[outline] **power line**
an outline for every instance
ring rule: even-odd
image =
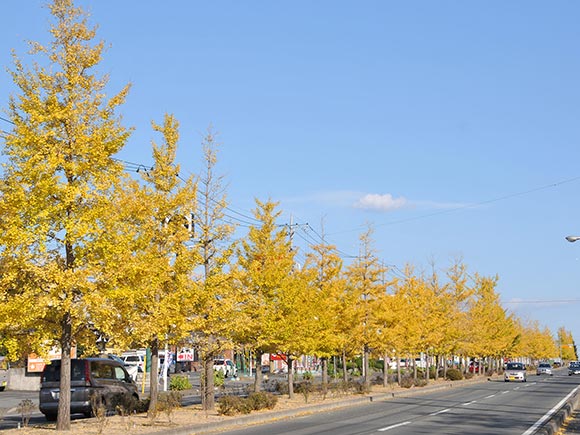
[[[17,125],[14,122],[8,119],[1,116],[0,115],[0,120],[4,121],[13,125]]]
[[[387,226],[409,222],[424,219],[435,216],[452,213],[463,210],[477,207],[488,204],[505,200],[556,187],[565,184],[574,182],[580,180],[580,175],[572,178],[566,179],[524,191],[509,194],[491,199],[443,210],[422,215],[383,223],[374,224],[375,227],[383,226]],[[348,230],[338,231],[330,234],[333,235],[358,231],[365,226],[360,226]]]
[[[554,299],[552,300],[527,300],[509,301],[505,301],[502,303],[507,304],[515,305],[522,304],[555,304],[572,303],[576,303],[580,302],[580,299]]]
[[[114,158],[112,159],[116,161],[123,164],[126,170],[132,171],[138,173],[141,171],[145,171],[146,172],[151,171],[155,168],[153,166],[132,162],[125,160]],[[223,215],[228,218],[236,221],[236,223],[226,220],[227,223],[240,226],[249,228],[251,226],[255,224],[246,220],[241,219],[237,217],[226,214]],[[241,213],[236,212],[228,207],[223,207],[226,209],[237,214],[246,217]],[[187,182],[184,178],[178,174],[177,178],[183,182]],[[217,204],[219,202],[210,197],[210,201],[211,201]],[[260,222],[254,218],[250,218],[258,222]],[[196,200],[199,202],[199,199]]]

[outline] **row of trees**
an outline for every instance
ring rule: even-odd
[[[131,178],[116,156],[131,135],[116,113],[130,91],[128,85],[110,99],[104,95],[108,80],[94,72],[102,57],[104,44],[93,42],[96,31],[87,25],[86,14],[69,0],[54,0],[49,8],[54,19],[50,46],[32,43],[32,52],[47,63],[26,65],[14,54],[13,80],[20,93],[10,99],[8,111],[13,129],[3,134],[6,161],[0,181],[0,345],[4,353],[17,360],[31,351],[42,353],[56,344],[63,355],[57,430],[70,430],[70,362],[72,345],[82,346],[86,353],[97,352],[96,338],[105,336],[117,349],[143,345],[152,349],[152,373],[157,371],[159,348],[167,344],[194,344],[202,355],[202,399],[205,409],[213,409],[213,358],[228,348],[240,346],[258,353],[284,353],[290,362],[301,355],[317,355],[324,363],[335,354],[348,358],[363,353],[368,381],[369,355],[384,357],[414,355],[423,352],[435,355],[550,357],[559,354],[552,334],[535,323],[524,324],[502,308],[496,291],[497,277],[470,276],[460,260],[440,277],[434,266],[429,274],[417,273],[409,265],[401,278],[391,279],[373,246],[372,227],[360,237],[360,256],[347,265],[325,238],[308,252],[305,266],[297,269],[288,227],[277,224],[281,212],[275,202],[256,200],[255,223],[241,240],[233,241],[234,228],[224,217],[228,207],[221,177],[215,174],[218,146],[211,128],[202,143],[204,171],[184,181],[175,160],[179,139],[179,122],[170,114],[151,126],[162,140],[152,143],[153,166],[139,171],[139,179]],[[150,408],[156,407],[157,383],[152,376]],[[573,340],[564,330],[558,341],[561,351]],[[261,373],[257,369],[255,387],[259,390]],[[292,370],[289,370],[289,390],[292,395]]]

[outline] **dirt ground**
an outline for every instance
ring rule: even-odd
[[[86,435],[123,435],[127,434],[138,435],[148,434],[157,432],[161,433],[184,426],[192,426],[228,420],[235,424],[236,416],[219,416],[216,411],[204,412],[199,404],[177,409],[170,415],[163,413],[158,415],[156,419],[151,419],[145,414],[139,414],[126,417],[114,416],[101,419],[97,418],[73,420],[71,424],[71,431],[63,433],[73,435],[79,434]],[[278,411],[299,408],[305,408],[305,413],[309,405],[334,402],[354,397],[360,397],[360,395],[339,393],[329,394],[325,397],[319,394],[310,394],[306,404],[304,395],[296,393],[294,398],[290,399],[286,396],[280,396],[274,410],[254,411],[252,415],[259,413],[264,414],[273,414]],[[2,435],[54,435],[58,433],[54,424],[44,426],[30,427],[2,431]],[[390,393],[405,390],[395,387],[372,386],[372,394]],[[448,380],[430,381],[430,386],[449,382]],[[193,435],[196,429],[191,429]]]

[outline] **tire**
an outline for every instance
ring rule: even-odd
[[[57,420],[57,414],[45,414],[46,421],[53,422]]]

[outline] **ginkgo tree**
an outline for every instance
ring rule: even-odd
[[[240,327],[236,333],[236,340],[240,343],[256,352],[258,365],[261,363],[261,356],[265,353],[275,353],[280,351],[280,345],[284,343],[287,331],[283,326],[285,319],[281,307],[288,299],[288,292],[293,293],[295,284],[293,274],[295,253],[292,249],[286,228],[277,224],[281,211],[277,209],[278,204],[269,200],[264,202],[257,199],[253,217],[260,223],[251,226],[247,235],[241,242],[237,254],[238,259],[235,272],[238,290],[242,296],[243,303],[240,307]],[[255,391],[260,391],[262,378],[260,367],[256,370],[254,386]]]
[[[347,291],[353,295],[355,313],[357,321],[352,332],[352,340],[358,344],[363,356],[363,373],[365,384],[370,387],[369,359],[371,350],[382,340],[381,333],[384,326],[382,320],[378,314],[381,300],[386,293],[386,283],[384,279],[385,267],[377,256],[372,237],[373,230],[371,226],[359,237],[360,243],[360,256],[346,268],[345,275],[347,282]]]
[[[86,14],[69,0],[54,0],[48,7],[54,20],[50,30],[52,39],[48,45],[31,42],[31,52],[38,60],[29,65],[15,55],[11,75],[18,93],[10,98],[8,114],[14,125],[12,131],[5,135],[4,153],[7,158],[2,175],[1,192],[2,223],[0,261],[4,272],[0,280],[4,312],[8,312],[17,305],[32,307],[26,316],[16,316],[12,319],[29,333],[21,341],[35,340],[37,344],[59,345],[61,352],[61,382],[57,430],[70,430],[70,368],[71,348],[75,342],[80,344],[90,325],[90,314],[105,308],[89,305],[86,296],[95,290],[95,278],[103,264],[93,249],[95,242],[106,229],[113,215],[115,191],[123,177],[123,166],[112,158],[125,144],[130,132],[120,123],[116,110],[124,101],[129,89],[129,85],[108,100],[105,95],[107,76],[99,77],[95,71],[103,55],[104,42],[94,42],[96,31],[88,26]]]
[[[313,290],[309,295],[311,299],[307,302],[315,307],[313,330],[311,331],[313,342],[311,346],[310,353],[321,358],[322,382],[323,388],[327,388],[328,380],[328,359],[339,352],[342,348],[341,342],[344,338],[339,327],[341,323],[342,313],[340,301],[345,290],[346,284],[342,271],[343,262],[334,245],[328,244],[322,235],[321,242],[312,247],[312,251],[307,256],[304,266],[308,287]]]
[[[229,265],[236,245],[230,239],[236,227],[224,219],[227,207],[227,200],[223,177],[216,173],[216,168],[219,145],[216,139],[216,134],[210,126],[202,144],[204,168],[198,179],[198,191],[197,212],[193,216],[194,231],[193,238],[199,251],[201,263],[197,281],[200,288],[199,297],[193,307],[195,314],[193,321],[195,326],[194,343],[199,350],[202,362],[201,393],[203,409],[208,410],[214,409],[214,375],[213,360],[226,348],[232,346],[232,332],[236,326],[239,295],[232,283],[232,275]]]
[[[162,124],[152,123],[153,129],[162,135],[162,143],[152,142],[153,166],[142,171],[143,183],[133,182],[124,197],[123,208],[118,214],[121,225],[105,237],[111,241],[121,240],[120,247],[106,254],[110,264],[117,263],[116,267],[109,268],[106,275],[107,281],[116,283],[108,292],[102,291],[110,309],[104,322],[97,316],[95,321],[100,330],[105,330],[117,344],[137,344],[151,348],[150,409],[153,413],[157,404],[159,349],[164,344],[176,344],[189,335],[194,327],[193,319],[195,302],[200,296],[200,291],[192,275],[201,262],[197,244],[191,243],[191,214],[196,212],[196,186],[192,178],[182,181],[179,175],[180,167],[175,161],[179,138],[178,121],[171,115],[166,114]],[[118,331],[129,331],[123,337]]]

